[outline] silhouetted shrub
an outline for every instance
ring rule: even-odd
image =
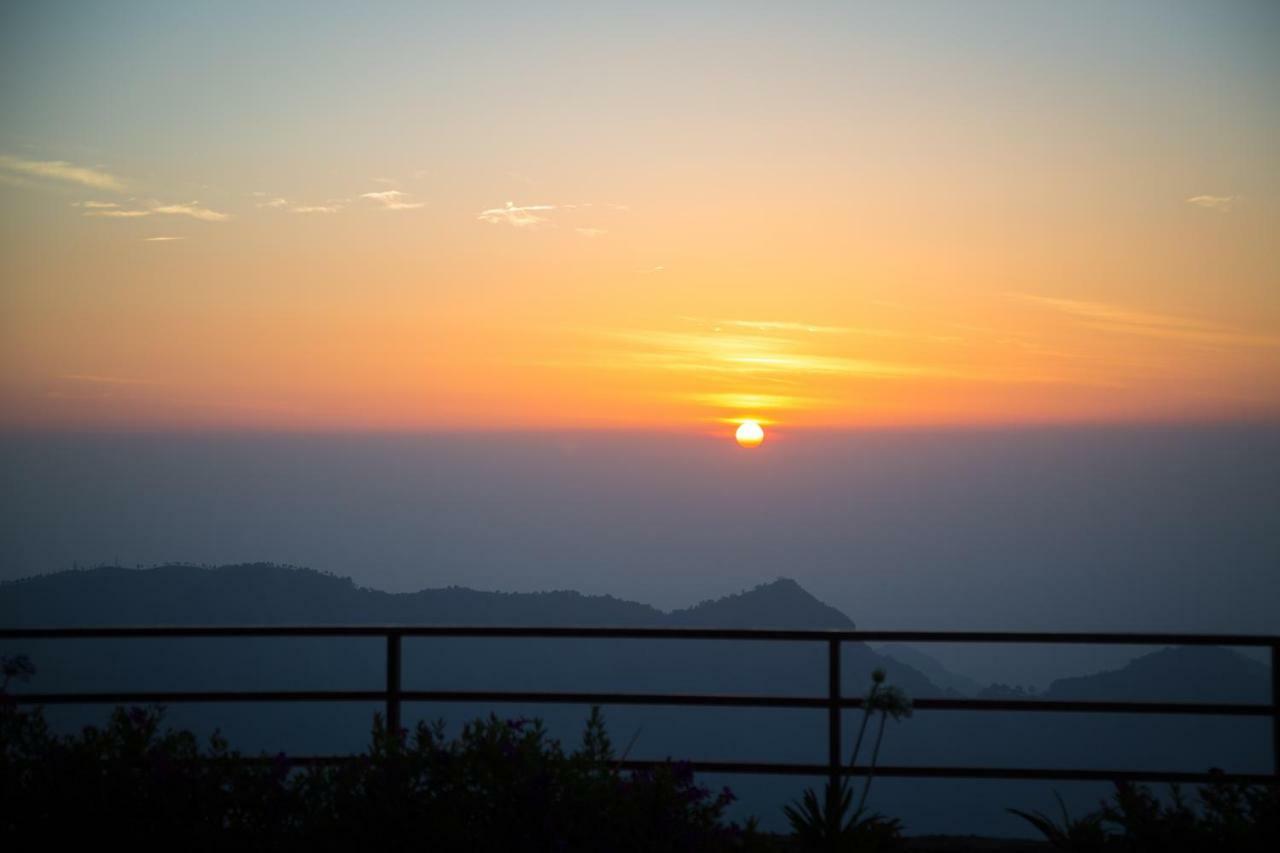
[[[794,841],[800,851],[840,851],[844,853],[872,853],[897,849],[902,846],[901,823],[898,819],[851,809],[852,789],[847,780],[842,779],[835,789],[827,782],[822,800],[813,789],[806,789],[800,801],[784,807],[784,812],[792,828]]]
[[[1029,813],[1008,809],[1033,824],[1056,849],[1079,851],[1109,850],[1160,853],[1196,853],[1200,851],[1231,851],[1235,853],[1258,853],[1280,849],[1280,786],[1248,786],[1218,780],[1198,789],[1197,804],[1189,803],[1177,785],[1170,787],[1170,799],[1164,803],[1145,786],[1117,781],[1115,793],[1098,810],[1072,820],[1063,805],[1063,819],[1060,825],[1039,812]]]
[[[1187,802],[1177,786],[1172,786],[1169,803],[1161,802],[1147,787],[1118,782],[1111,801],[1103,805],[1102,813],[1105,820],[1119,828],[1124,849],[1139,851],[1193,851],[1216,850],[1250,853],[1280,849],[1280,787],[1243,785],[1218,781],[1198,789],[1198,807]]]
[[[413,731],[388,732],[376,717],[369,751],[339,765],[294,768],[285,756],[246,762],[216,735],[203,747],[191,732],[162,730],[162,709],[116,709],[105,727],[88,727],[73,737],[53,734],[39,711],[22,711],[11,703],[0,709],[0,827],[5,839],[35,841],[46,847],[91,832],[98,839],[153,848],[178,844],[187,849],[408,849],[435,851],[714,851],[744,848],[756,835],[725,822],[723,813],[734,797],[727,788],[716,794],[698,785],[688,765],[668,764],[648,773],[618,771],[599,710],[593,709],[580,746],[569,753],[535,721],[492,717],[467,724],[456,739],[446,739],[442,724],[421,724]]]

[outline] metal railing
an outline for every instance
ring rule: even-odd
[[[843,776],[864,774],[867,769],[842,763],[841,711],[864,707],[864,698],[842,696],[840,657],[844,642],[874,642],[1269,647],[1271,660],[1271,704],[936,698],[914,699],[915,710],[939,710],[1200,715],[1272,718],[1273,773],[1213,773],[1152,770],[945,766],[877,766],[875,773],[883,777],[1111,781],[1280,783],[1280,636],[1143,633],[952,632],[825,630],[743,630],[687,628],[567,628],[443,626],[306,626],[302,627],[196,627],[0,629],[0,640],[47,639],[346,637],[385,638],[386,646],[385,690],[267,691],[151,691],[15,693],[9,697],[20,705],[151,703],[279,702],[384,702],[388,729],[399,730],[403,702],[445,702],[789,708],[826,709],[828,718],[828,759],[826,764],[728,761],[691,761],[693,771],[829,777],[833,783]],[[602,692],[550,692],[404,689],[401,682],[403,637],[523,638],[762,641],[827,644],[827,696]],[[337,763],[346,756],[311,756],[290,759],[298,765]],[[622,769],[649,769],[663,762],[630,760],[620,762]]]

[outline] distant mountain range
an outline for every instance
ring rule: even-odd
[[[210,569],[175,565],[140,570],[108,567],[55,573],[1,584],[0,621],[8,625],[91,625],[170,624],[246,625],[287,624],[464,624],[487,625],[780,627],[853,628],[849,617],[813,597],[792,580],[780,579],[741,593],[667,613],[650,606],[606,596],[588,596],[572,591],[528,593],[483,592],[456,586],[396,594],[357,587],[352,580],[308,569],[251,563]]]
[[[106,568],[58,573],[0,584],[0,627],[161,625],[398,624],[853,628],[850,618],[785,578],[672,613],[607,596],[586,596],[575,592],[499,593],[452,587],[396,595],[358,587],[350,580],[305,569],[258,564],[207,569],[176,565],[144,570]],[[405,640],[404,681],[407,688],[824,694],[825,650],[820,644],[705,641],[415,639]],[[882,763],[1135,767],[1261,771],[1269,769],[1268,723],[1262,719],[921,711],[887,736]],[[184,639],[161,642],[132,640],[1,642],[0,654],[29,653],[39,670],[30,690],[191,689],[378,689],[383,674],[383,647],[376,639]],[[823,762],[825,755],[825,716],[810,710],[606,708],[617,743],[636,741],[632,756]],[[1054,681],[1043,696],[1065,698],[1267,702],[1268,668],[1224,648],[1170,648],[1141,657],[1121,669]],[[873,796],[875,808],[903,817],[912,832],[1026,832],[1002,812],[1005,806],[1045,807],[1054,786],[1080,807],[1092,807],[1106,787],[1030,783],[882,780]],[[204,731],[220,728],[245,751],[330,752],[362,748],[373,705],[187,705],[170,709],[172,722]],[[1002,686],[981,687],[913,648],[848,643],[841,654],[845,692],[853,696],[865,690],[871,670],[882,667],[910,696],[1023,695]],[[800,779],[725,778],[743,795],[744,808],[777,825],[780,802],[799,793]],[[586,709],[547,705],[497,709],[500,713],[542,717],[564,739],[573,741]],[[441,705],[406,707],[406,715],[461,721],[495,708]],[[51,708],[48,715],[58,725],[75,726],[103,717],[103,709]],[[845,727],[854,729],[858,714],[850,712]]]

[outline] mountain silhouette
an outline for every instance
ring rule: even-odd
[[[780,579],[737,594],[667,613],[652,607],[606,595],[590,596],[572,591],[525,593],[488,592],[459,587],[427,589],[411,593],[390,593],[358,587],[349,579],[307,569],[263,564],[248,564],[210,568],[170,565],[141,570],[110,567],[56,573],[0,584],[0,623],[11,626],[83,626],[176,624],[227,625],[333,624],[408,624],[702,627],[737,628],[851,628],[855,625],[846,615],[815,598],[792,579]]]
[[[675,626],[698,626],[741,629],[760,628],[854,629],[854,622],[842,612],[820,601],[805,590],[795,580],[780,578],[772,582],[760,585],[750,590],[716,599],[704,601],[695,606],[670,613],[666,618],[666,623]]]
[[[901,644],[875,644],[873,648],[888,659],[910,666],[923,674],[939,687],[962,696],[977,696],[983,689],[983,685],[971,678],[951,671],[937,659],[913,646]]]
[[[1219,647],[1188,646],[1162,649],[1139,657],[1120,669],[1084,676],[1060,679],[1051,683],[1043,696],[1048,699],[1081,700],[1103,697],[1117,701],[1168,701],[1246,703],[1268,703],[1269,668],[1230,649]]]
[[[662,623],[663,613],[652,607],[607,596],[588,596],[569,591],[534,593],[484,592],[458,587],[397,594],[357,587],[351,579],[306,569],[263,564],[247,564],[208,569],[178,565],[139,570],[112,567],[63,572],[0,584],[5,593],[0,603],[0,621],[9,625],[140,625],[163,624],[242,625],[412,623],[418,624],[607,625],[630,626]]]

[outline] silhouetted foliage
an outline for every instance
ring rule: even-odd
[[[1148,787],[1117,781],[1115,793],[1095,811],[1074,820],[1063,805],[1063,823],[1057,824],[1039,812],[1028,813],[1013,809],[1007,810],[1031,822],[1056,849],[1079,851],[1113,850],[1140,853],[1194,853],[1198,851],[1232,851],[1236,853],[1259,853],[1280,848],[1280,787],[1243,785],[1220,781],[1198,788],[1197,804],[1190,803],[1177,785],[1171,786],[1168,802],[1162,801]]]
[[[1041,833],[1054,849],[1077,851],[1093,851],[1106,849],[1108,835],[1103,826],[1104,815],[1100,812],[1095,812],[1076,819],[1071,818],[1067,808],[1060,795],[1054,792],[1062,813],[1061,823],[1057,823],[1050,817],[1039,811],[1030,812],[1009,808],[1008,812],[1022,818],[1033,825]]]
[[[874,851],[898,849],[902,842],[900,821],[877,814],[864,814],[863,810],[851,811],[852,789],[847,780],[842,779],[838,787],[834,788],[827,782],[821,801],[814,789],[806,789],[800,802],[784,807],[784,811],[800,849],[804,851],[848,851],[852,853],[870,853]]]
[[[414,731],[390,732],[376,716],[369,750],[352,761],[330,766],[293,768],[285,755],[246,762],[216,735],[204,746],[189,732],[162,729],[162,709],[116,708],[107,724],[70,736],[53,735],[40,711],[23,711],[11,704],[0,710],[0,830],[6,839],[38,839],[45,845],[68,841],[88,827],[100,838],[152,848],[169,844],[198,849],[218,848],[355,850],[413,848],[444,851],[701,851],[742,850],[757,841],[754,831],[726,823],[722,814],[734,797],[727,788],[717,793],[699,785],[687,764],[667,764],[651,772],[620,772],[599,709],[592,710],[580,747],[569,753],[535,720],[490,718],[469,723],[452,741],[444,736],[443,724],[419,724]]]
[[[27,655],[17,655],[11,657],[7,656],[0,659],[0,674],[4,678],[0,683],[0,694],[4,694],[12,681],[27,681],[37,671]]]

